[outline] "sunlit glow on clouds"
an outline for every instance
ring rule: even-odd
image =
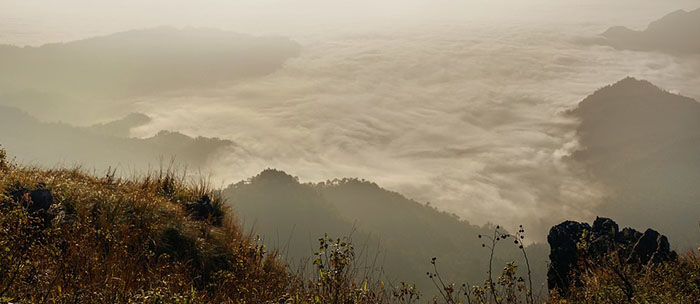
[[[243,149],[231,153],[214,169],[215,175],[232,182],[252,175],[269,166],[284,169],[306,181],[315,181],[348,176],[365,178],[424,202],[428,201],[442,209],[454,212],[475,223],[525,223],[541,232],[554,221],[572,217],[582,219],[593,216],[587,212],[598,202],[600,188],[584,179],[560,159],[576,146],[573,131],[574,122],[559,114],[596,89],[630,75],[649,79],[695,96],[700,93],[689,80],[668,82],[693,62],[670,58],[666,55],[615,51],[605,47],[577,45],[573,35],[564,35],[559,31],[537,31],[495,27],[474,29],[453,27],[339,36],[325,36],[303,42],[302,56],[288,62],[283,69],[270,76],[202,94],[185,92],[178,96],[148,98],[138,102],[138,109],[155,116],[155,123],[135,131],[141,137],[162,129],[175,129],[190,133],[224,137],[236,141]]]
[[[154,117],[153,123],[134,130],[134,136],[149,136],[162,129],[181,131],[190,135],[214,136],[234,140],[238,145],[212,164],[211,170],[218,181],[234,182],[251,176],[268,167],[283,169],[305,181],[319,181],[339,177],[359,177],[459,215],[474,223],[526,224],[541,235],[553,223],[565,218],[590,220],[590,211],[598,202],[603,188],[589,181],[561,159],[577,146],[573,131],[574,122],[560,114],[595,90],[629,75],[642,78],[694,98],[700,97],[700,60],[696,57],[678,58],[663,54],[622,51],[577,42],[583,37],[596,35],[617,20],[638,27],[666,12],[679,8],[691,8],[688,1],[663,5],[655,1],[633,1],[643,8],[621,21],[617,10],[600,10],[603,2],[593,1],[568,18],[561,15],[561,1],[536,1],[532,5],[553,5],[548,9],[534,9],[520,1],[507,2],[511,7],[440,0],[428,9],[424,1],[390,1],[379,4],[332,1],[275,2],[290,13],[264,9],[263,3],[240,1],[241,11],[260,11],[263,19],[281,18],[277,23],[264,24],[256,31],[250,17],[235,21],[186,14],[171,8],[164,8],[165,17],[153,21],[137,14],[134,22],[125,24],[117,22],[97,32],[162,24],[214,26],[246,32],[276,33],[288,36],[302,45],[302,54],[271,75],[213,89],[177,92],[134,99],[134,109]],[[348,27],[352,15],[366,10],[374,23]],[[315,20],[297,20],[304,25],[290,25],[298,15],[319,15]],[[56,39],[93,33],[67,30]],[[392,23],[381,20],[383,15],[406,19]],[[469,18],[458,19],[460,10],[472,12]],[[516,13],[525,8],[532,9],[532,15]],[[554,18],[540,21],[536,13]],[[340,15],[338,23],[323,23]],[[607,6],[630,5],[631,0]],[[207,11],[223,3],[212,2]],[[496,17],[500,9],[506,16]]]

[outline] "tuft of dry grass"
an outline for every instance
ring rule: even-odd
[[[551,298],[551,303],[698,303],[700,296],[700,258],[693,252],[680,257],[678,261],[655,264],[649,264],[641,267],[623,266],[616,257],[611,256],[594,268],[589,270],[581,276],[581,284],[573,288],[568,295],[564,297],[554,294]]]

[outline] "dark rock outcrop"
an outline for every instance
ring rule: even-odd
[[[599,217],[594,222],[592,228],[589,224],[570,221],[565,221],[551,228],[547,239],[550,246],[550,259],[551,263],[547,274],[549,290],[556,290],[561,294],[568,293],[569,288],[578,283],[578,274],[585,270],[588,265],[596,265],[605,258],[613,254],[617,255],[623,263],[630,265],[645,265],[649,263],[658,263],[677,260],[676,252],[670,250],[668,239],[653,229],[648,229],[643,233],[631,228],[625,228],[621,231],[616,223],[612,219]]]
[[[571,279],[569,275],[579,259],[581,255],[578,248],[579,240],[584,239],[584,234],[591,230],[591,226],[586,223],[580,223],[572,221],[566,221],[551,228],[547,238],[550,248],[550,266],[547,274],[548,288],[551,290],[556,288],[566,293],[571,283]]]
[[[18,202],[22,202],[26,203],[27,208],[31,213],[40,212],[47,212],[53,203],[53,198],[52,194],[50,190],[40,188],[35,190],[21,189],[11,192],[10,195],[14,201]]]
[[[23,204],[32,215],[41,218],[46,226],[49,222],[53,219],[55,215],[49,211],[54,202],[51,190],[45,189],[43,185],[39,185],[38,189],[31,190],[22,188],[9,193],[9,195],[15,202]]]
[[[661,235],[656,231],[648,228],[641,237],[637,241],[631,251],[627,263],[642,263],[644,264],[650,262],[657,263],[676,259],[676,253],[670,250],[670,245],[666,236]]]
[[[185,206],[188,211],[197,219],[207,219],[214,214],[214,207],[212,206],[210,197],[207,195],[203,195],[198,201],[186,203]]]

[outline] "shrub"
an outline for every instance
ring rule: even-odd
[[[432,258],[431,262],[434,271],[426,273],[439,291],[440,297],[433,300],[434,304],[441,301],[447,304],[466,303],[514,303],[526,303],[531,304],[544,301],[539,297],[535,298],[533,291],[532,278],[528,256],[522,243],[525,237],[525,231],[521,225],[515,234],[510,234],[502,230],[500,226],[496,226],[492,235],[478,235],[479,239],[486,240],[481,246],[489,250],[488,276],[482,285],[470,285],[466,283],[457,288],[455,283],[445,283],[438,270],[436,258]],[[498,277],[494,281],[493,274],[493,259],[498,244],[504,241],[512,242],[521,250],[526,266],[526,277],[517,275],[518,266],[512,261],[507,263]]]

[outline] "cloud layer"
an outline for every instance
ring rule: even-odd
[[[154,123],[138,130],[138,134],[145,135],[157,129],[172,129],[233,139],[247,150],[232,151],[215,173],[229,182],[244,179],[267,167],[276,167],[311,181],[347,176],[365,178],[419,200],[426,201],[478,224],[489,222],[527,225],[542,235],[551,224],[564,218],[589,219],[601,193],[597,186],[579,177],[576,169],[562,164],[561,158],[575,148],[574,122],[560,115],[596,89],[630,75],[647,79],[691,96],[700,96],[700,90],[692,85],[698,80],[698,58],[676,58],[661,54],[615,51],[607,47],[579,45],[573,28],[549,30],[532,27],[437,27],[323,37],[303,42],[302,55],[271,76],[203,94],[184,91],[182,95],[141,100],[138,110],[154,115]],[[160,110],[166,101],[172,108]]]
[[[160,22],[219,27],[243,31],[283,33],[301,44],[301,53],[273,74],[223,87],[207,89],[186,89],[159,95],[134,97],[134,109],[154,118],[150,124],[134,129],[134,135],[149,136],[162,129],[181,131],[189,135],[217,136],[239,143],[212,170],[221,181],[233,182],[255,175],[264,168],[275,167],[299,176],[303,181],[316,181],[339,177],[360,177],[455,213],[476,224],[493,222],[511,225],[523,224],[542,235],[550,225],[565,218],[589,221],[602,190],[560,159],[576,148],[575,122],[560,115],[598,88],[628,76],[647,79],[667,89],[695,98],[700,97],[700,59],[696,56],[676,57],[664,54],[624,51],[580,42],[616,24],[637,28],[658,17],[659,12],[683,8],[693,1],[591,1],[575,4],[547,0],[494,2],[490,4],[460,5],[451,1],[429,2],[414,0],[403,6],[391,1],[361,1],[343,8],[298,4],[297,10],[259,8],[260,13],[238,18],[220,16],[237,10],[223,10],[209,18],[164,10]],[[632,4],[639,9],[627,15],[618,10]],[[137,21],[129,26],[154,24]],[[362,18],[348,12],[366,12]],[[241,10],[257,11],[254,5]],[[128,27],[122,23],[108,28]]]

